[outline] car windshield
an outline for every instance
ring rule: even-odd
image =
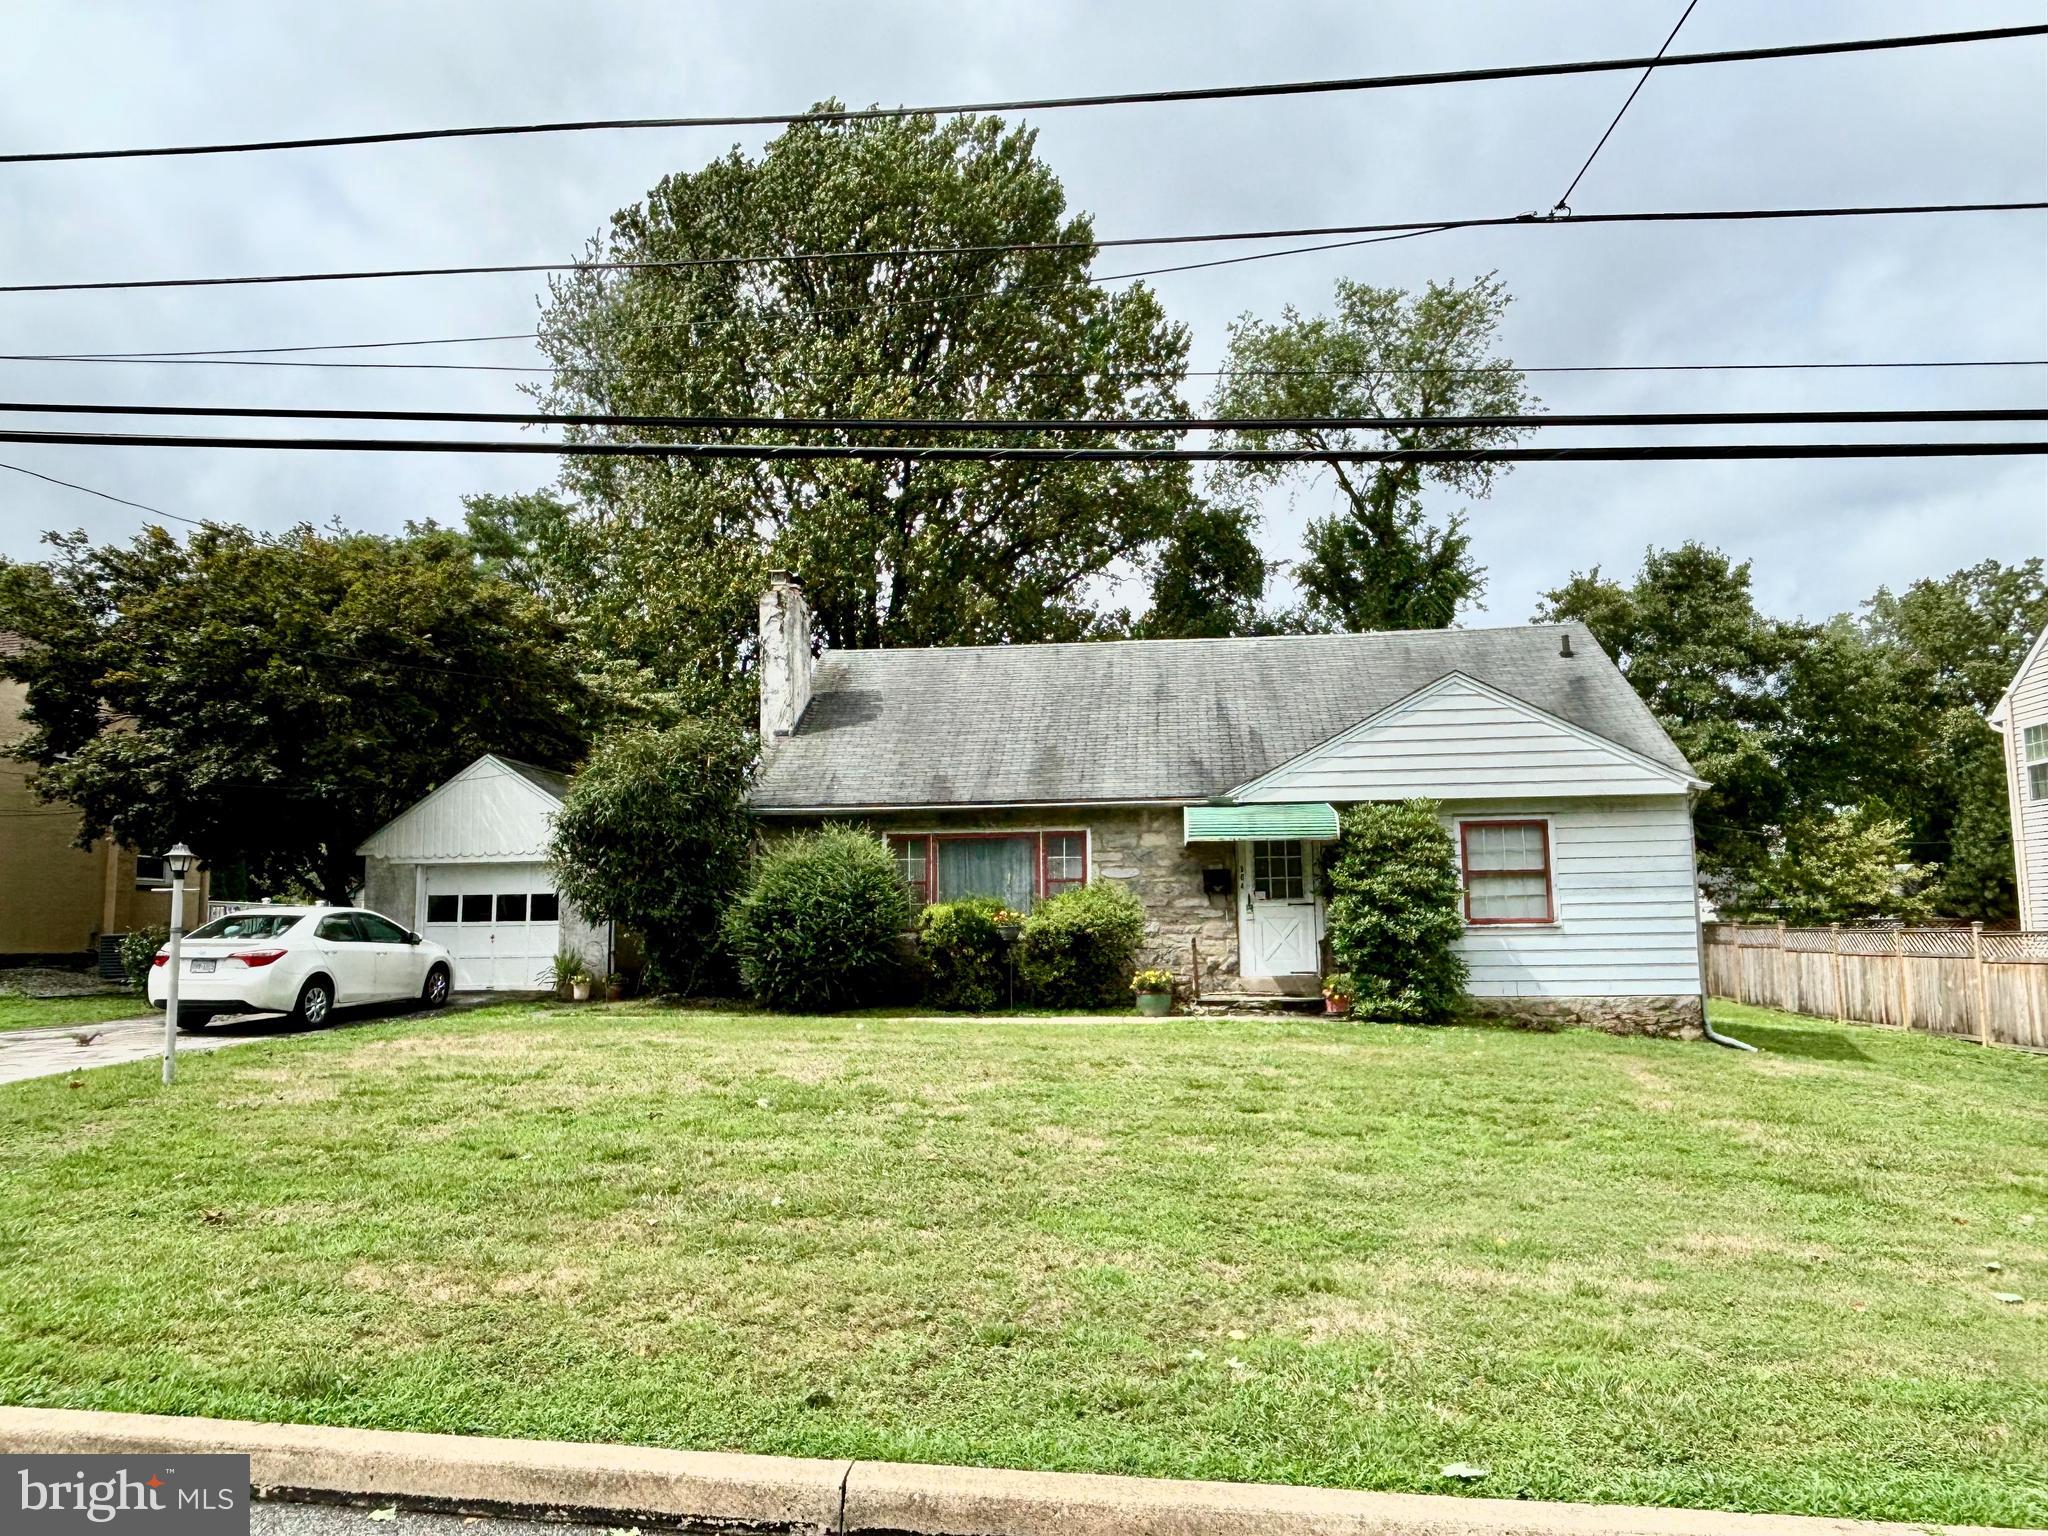
[[[257,939],[274,938],[284,933],[300,922],[305,914],[296,911],[286,912],[245,911],[226,915],[192,931],[187,937],[193,940],[222,939]]]

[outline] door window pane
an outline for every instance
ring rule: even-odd
[[[486,894],[466,894],[462,897],[461,920],[466,923],[477,922],[490,922],[492,909],[492,897]]]
[[[317,938],[333,942],[351,943],[362,941],[352,914],[333,914],[322,919],[316,929]]]
[[[969,896],[993,897],[1014,911],[1025,912],[1031,908],[1036,888],[1036,836],[977,838],[944,838],[936,840],[936,899],[941,903]]]
[[[451,923],[458,920],[459,906],[458,896],[451,894],[429,896],[427,902],[427,922],[432,923]]]
[[[356,915],[356,921],[368,941],[379,943],[406,943],[408,938],[407,931],[377,913],[361,912]]]
[[[496,899],[496,922],[524,922],[527,917],[528,897],[523,893],[516,894],[499,894]]]
[[[1295,841],[1255,841],[1252,846],[1253,895],[1266,900],[1303,900],[1306,896],[1306,874],[1300,842]]]
[[[537,922],[556,922],[559,917],[559,898],[557,893],[550,892],[534,893],[531,898],[529,913],[531,920]]]

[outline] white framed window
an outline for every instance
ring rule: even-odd
[[[1277,901],[1298,901],[1306,899],[1308,893],[1307,872],[1300,841],[1292,840],[1279,841],[1254,841],[1251,846],[1253,893],[1261,899]]]
[[[2048,724],[2025,726],[2022,739],[2023,759],[2027,776],[2028,798],[2035,801],[2048,800]]]
[[[155,889],[168,887],[171,883],[170,873],[166,859],[161,856],[137,855],[135,861],[135,884],[138,889]]]

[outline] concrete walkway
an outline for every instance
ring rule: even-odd
[[[148,1016],[121,1021],[0,1032],[0,1084],[161,1057],[165,1025],[160,1012]],[[282,1015],[252,1015],[217,1019],[202,1031],[178,1035],[177,1054],[203,1053],[251,1042],[313,1033],[292,1028]],[[399,1017],[426,1016],[426,1011],[408,1006],[388,1007],[341,1011],[323,1030],[345,1029]],[[506,999],[500,994],[465,993],[450,1000],[450,1009],[474,1008]]]

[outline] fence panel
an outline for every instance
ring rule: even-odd
[[[1953,1036],[2036,1050],[2048,1050],[2048,932],[1986,932],[1979,928],[1788,927],[1777,924],[1707,924],[1704,935],[1706,982],[1710,995],[1794,1012]]]

